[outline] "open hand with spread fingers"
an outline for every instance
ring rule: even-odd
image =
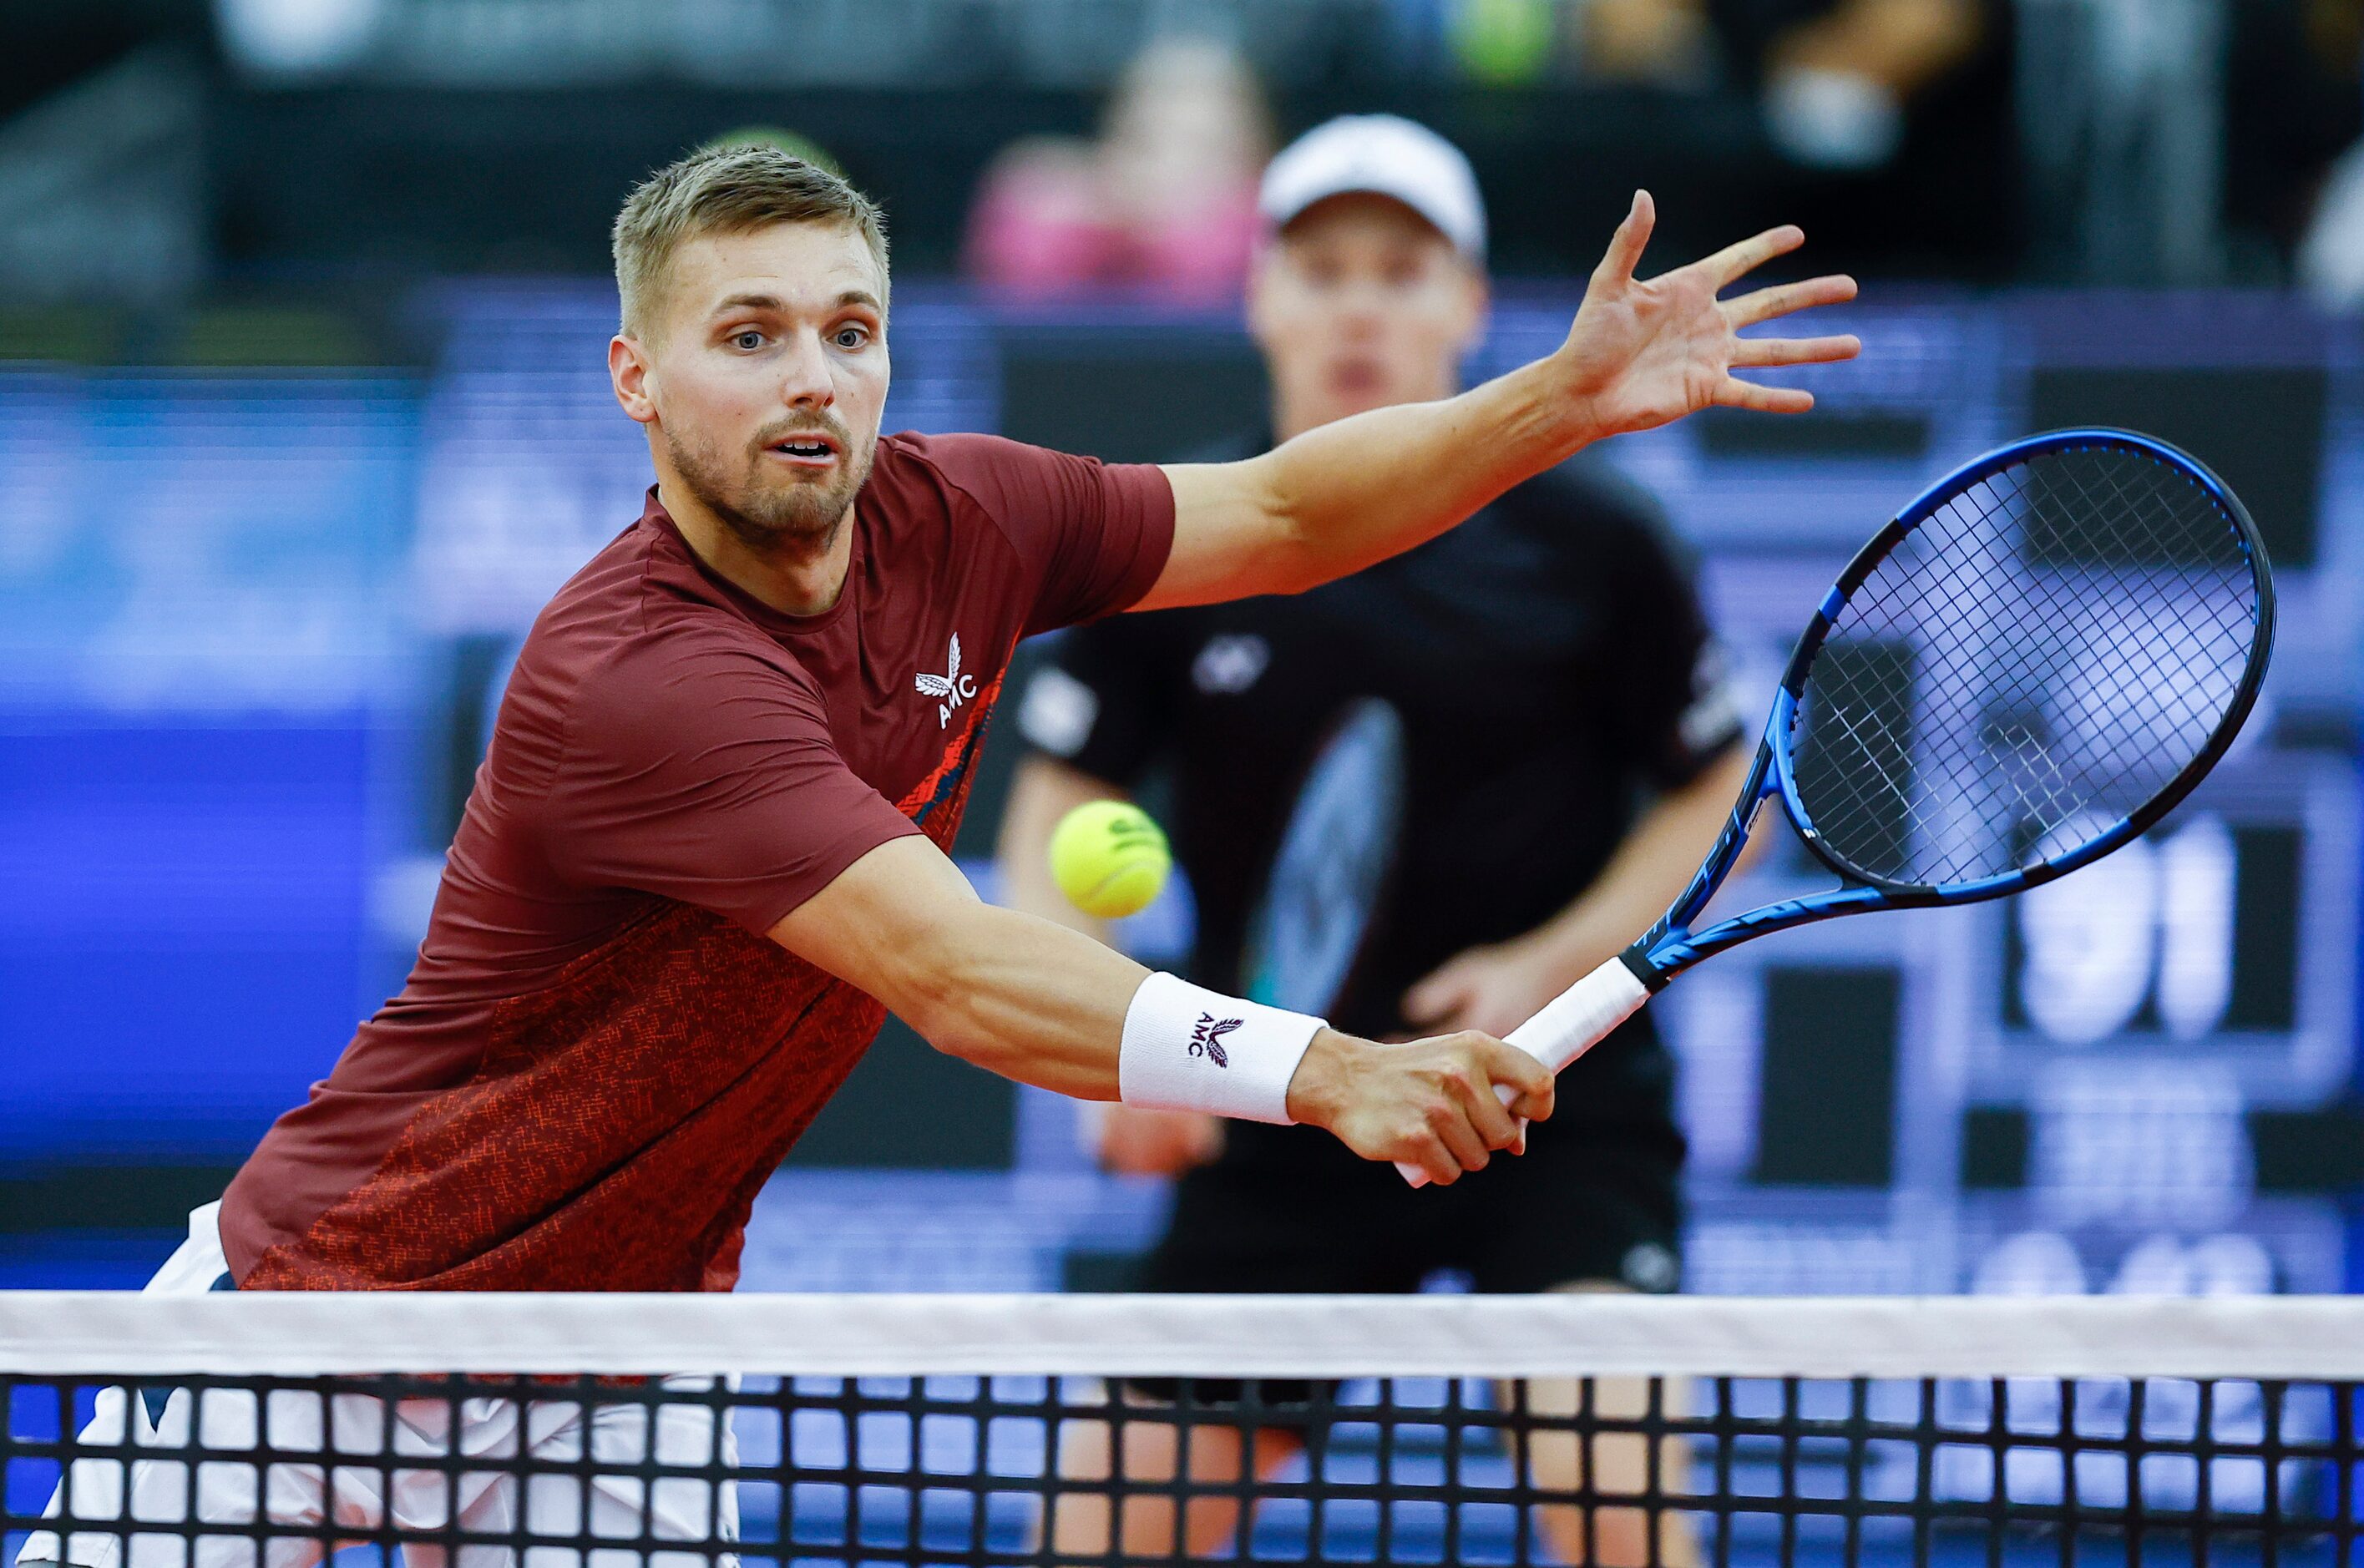
[[[1597,437],[1656,428],[1714,405],[1790,414],[1811,409],[1813,396],[1801,389],[1768,386],[1734,376],[1734,370],[1831,362],[1855,358],[1861,346],[1853,335],[1742,339],[1740,329],[1812,307],[1845,302],[1857,295],[1855,280],[1838,274],[1763,288],[1726,300],[1717,297],[1724,289],[1767,261],[1800,248],[1805,237],[1795,226],[1770,229],[1689,265],[1645,281],[1634,275],[1655,224],[1655,206],[1647,192],[1639,192],[1593,275],[1567,339],[1555,356]]]

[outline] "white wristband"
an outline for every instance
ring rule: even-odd
[[[1161,972],[1152,973],[1135,992],[1123,1026],[1119,1065],[1121,1099],[1127,1105],[1154,1108],[1198,1110],[1232,1118],[1289,1125],[1287,1098],[1290,1081],[1313,1036],[1327,1021],[1221,995]]]

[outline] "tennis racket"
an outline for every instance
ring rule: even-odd
[[[1574,984],[1506,1038],[1556,1072],[1576,1060],[1685,970],[1743,941],[1813,922],[1875,910],[1962,905],[2012,895],[2062,876],[2130,842],[2181,801],[2225,752],[2252,708],[2270,656],[2276,604],[2264,546],[2240,501],[2204,464],[2164,441],[2124,430],[2079,428],[2034,436],[1984,455],[1944,478],[1890,520],[1854,558],[1815,611],[1781,679],[1748,780],[1720,838],[1680,897],[1639,941]],[[1734,866],[1765,802],[1775,801],[1838,885],[1694,929],[1693,924]]]

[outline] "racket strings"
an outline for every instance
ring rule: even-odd
[[[2188,702],[2179,713],[2159,696],[2180,688],[2144,681],[2157,671],[2115,659],[2096,666],[2090,654],[2096,639],[2078,609],[2094,602],[2099,574],[2089,566],[2036,582],[2041,593],[1981,628],[1973,611],[1938,620],[1923,655],[1941,674],[1980,654],[1976,639],[2011,633],[2010,644],[1989,662],[2051,670],[2082,665],[2085,678],[2117,698],[2117,734],[2085,735],[2085,761],[2105,758],[2112,765],[2099,780],[2091,767],[2078,768],[2075,751],[2047,744],[2050,727],[2020,723],[1986,735],[1988,771],[1998,810],[1985,813],[1989,818],[2028,825],[2035,840],[2053,834],[2113,786],[2123,797],[2144,799],[2172,778],[2187,752],[2205,741],[2205,730],[2180,747],[2130,749],[2127,739],[2188,731],[2194,717],[2214,717]],[[2059,499],[2040,472],[2028,485],[1996,484],[1993,495],[1954,506],[1948,522],[1988,529],[1997,517],[2038,515]],[[1884,769],[1878,784],[1890,798],[1879,847],[1899,862],[1935,828],[1916,798],[1899,795],[1895,772]],[[1967,875],[1998,873],[2018,862],[2002,853],[2008,838],[1989,832],[1985,864],[1944,868]],[[1936,602],[1957,602],[1963,556],[1957,538],[1946,590]],[[2105,647],[2127,643],[2126,628],[2106,627]],[[2187,637],[2169,655],[2188,664],[2196,654]],[[2124,504],[2135,501],[2116,483],[2111,498]],[[2013,705],[2024,710],[2029,702],[2024,692],[2009,695]],[[2095,713],[2080,714],[2090,730]]]
[[[2206,727],[2191,742],[2195,751],[2221,718],[2247,660],[2252,610],[2238,602],[2247,580],[2246,567],[2239,576],[2221,573],[2213,593],[2204,594],[2186,607],[2197,613],[2161,622],[2153,617],[2144,630],[2166,642],[2165,658],[2149,660],[2140,672],[2121,659],[2105,674],[2147,676],[2158,669],[2178,669],[2196,673],[2225,663],[2224,654],[2232,653],[2230,679],[2217,690],[2140,678],[2121,679],[2113,684],[2126,705],[2118,717],[2124,728],[2140,735],[2187,734],[2194,724]],[[2051,669],[2084,652],[2061,629],[2069,623],[2048,614],[2038,622],[2027,656],[2038,668]],[[2069,588],[2077,601],[2088,603],[2109,588],[2090,566],[2073,572]],[[2157,751],[2150,760],[2168,762],[2168,771],[2139,791],[2137,801],[2163,787],[2188,758]],[[2156,494],[2130,498],[2115,474],[2105,474],[2117,499],[2131,506],[2176,499]],[[2217,513],[2209,500],[2210,520],[2230,530],[2229,516]],[[2117,762],[2127,761],[2121,753],[2102,749]],[[2225,644],[2227,636],[2238,639],[2237,649]]]
[[[2226,721],[2257,645],[2260,586],[2242,529],[2216,495],[2183,471],[2135,447],[2099,444],[2035,456],[1979,482],[1943,505],[1874,567],[1843,608],[1809,672],[1800,707],[1796,776],[1801,801],[1823,841],[1846,863],[1886,881],[1940,886],[1995,877],[2066,853],[2169,788]]]
[[[2001,628],[2013,634],[2021,662],[2043,670],[2084,658],[2095,639],[2074,612],[2080,602],[2092,603],[2097,573],[2088,567],[2065,573],[2051,586],[2067,589],[2045,594],[2022,607],[2022,614],[1999,617]],[[2027,744],[2038,739],[2036,728],[2022,723],[2001,761],[2019,762],[2016,778],[2007,765],[2001,779],[2019,817],[2035,820],[2041,831],[2049,831],[2092,800],[2094,780],[2072,768],[2044,765],[2057,761],[2041,747]],[[1960,529],[1965,526],[1990,533],[1997,517],[2038,517],[2059,501],[2049,475],[2039,473],[2022,477],[2033,483],[1993,485],[1991,495],[1973,497],[1950,508],[1951,539],[1932,535],[1955,547],[1939,557],[1949,564],[1948,580],[1935,602],[1960,606],[1960,582],[1966,563],[1983,568],[1990,564],[1991,551],[1961,550]],[[2139,732],[2181,728],[2182,716],[2169,716],[2162,704],[2146,695],[2174,687],[2146,686],[2139,677],[2146,673],[2120,664],[2088,675],[2123,701],[2131,695],[2122,728]],[[1980,652],[1965,633],[1979,629],[1978,606],[1968,613],[1941,619],[1923,655],[1942,671]],[[1878,785],[1903,808],[1888,811],[1884,846],[1898,855],[1912,848],[1904,829],[1925,833],[1931,826],[1910,800],[1894,799],[1899,782],[1893,770],[1883,770]],[[2106,744],[2087,749],[2115,761],[2110,781],[2136,788],[2163,785],[2173,774],[2171,767],[2147,780],[2127,772],[2125,746]],[[2124,505],[2131,501],[2122,482],[2109,485],[2113,499]],[[2009,870],[1999,859],[1981,870]],[[1997,627],[1989,625],[1983,634],[1993,638]],[[2189,662],[2190,648],[2177,651]],[[2070,614],[2060,614],[2064,598]]]

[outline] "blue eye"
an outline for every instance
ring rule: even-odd
[[[866,339],[867,335],[865,329],[856,327],[848,327],[841,329],[836,336],[839,346],[849,350],[859,347]]]
[[[761,347],[764,340],[763,334],[753,329],[746,329],[733,335],[731,340],[734,345],[744,350],[752,350]]]

